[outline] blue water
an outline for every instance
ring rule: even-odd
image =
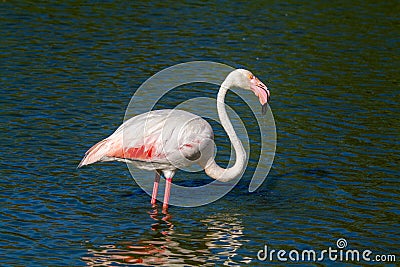
[[[228,2],[184,3],[147,1],[143,3],[75,3],[63,2],[43,3],[3,1],[0,5],[0,104],[1,149],[0,160],[0,266],[128,266],[132,264],[176,266],[229,266],[283,264],[277,260],[264,262],[257,259],[257,252],[267,244],[270,249],[314,249],[319,251],[336,246],[337,239],[346,238],[349,249],[370,250],[376,255],[394,254],[400,261],[399,131],[399,5],[369,1],[325,3]],[[240,183],[228,194],[214,203],[196,208],[171,207],[167,215],[149,205],[150,197],[142,191],[132,178],[125,163],[104,163],[77,170],[77,166],[84,153],[91,145],[112,133],[122,122],[132,94],[148,78],[166,67],[193,60],[209,60],[252,70],[272,91],[271,107],[277,128],[277,148],[274,162],[266,180],[256,192],[250,194],[247,189],[257,157],[258,132],[250,121],[246,122],[252,145],[249,167]],[[157,104],[157,108],[173,108],[178,102],[195,95],[214,97],[218,88],[196,84],[166,96]],[[229,154],[229,141],[219,125],[214,125],[218,150],[217,160],[226,165]],[[178,172],[175,181],[196,184],[211,180],[203,173]],[[247,107],[230,94],[226,99],[247,119]],[[325,260],[323,264],[335,266],[345,262]],[[308,266],[322,263],[302,262]],[[363,261],[353,265],[373,264]]]

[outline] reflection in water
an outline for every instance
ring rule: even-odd
[[[169,213],[163,214],[159,214],[157,207],[149,212],[150,217],[156,221],[155,223],[151,224],[151,230],[159,234],[154,240],[148,241],[140,241],[136,243],[123,243],[119,244],[103,245],[98,248],[94,248],[88,249],[88,256],[81,258],[90,266],[112,266],[118,263],[131,264],[162,265],[167,263],[166,259],[170,253],[168,248],[177,246],[176,242],[171,241],[168,237],[173,234],[173,229],[174,225],[169,221],[171,217]]]
[[[243,227],[240,220],[236,216],[229,214],[221,214],[210,216],[202,220],[203,227],[190,233],[186,233],[185,225],[182,226],[182,232],[175,230],[172,221],[172,216],[169,214],[160,214],[156,208],[149,213],[151,218],[157,221],[149,226],[152,231],[152,239],[148,240],[140,240],[136,242],[114,244],[104,245],[88,249],[87,255],[81,259],[89,266],[114,266],[119,264],[130,265],[138,264],[143,265],[162,265],[166,266],[177,265],[183,265],[188,266],[193,265],[214,266],[216,262],[231,266],[236,266],[251,262],[251,258],[238,255],[238,249],[248,240],[243,240]]]
[[[206,224],[208,229],[206,235],[204,239],[206,242],[205,244],[212,254],[217,254],[213,257],[217,260],[225,259],[224,260],[223,264],[231,266],[239,263],[234,260],[234,256],[238,256],[237,250],[243,245],[243,242],[248,242],[248,240],[242,239],[243,233],[243,226],[240,221],[236,216],[229,214],[220,214],[218,216],[214,216],[207,218],[201,221]],[[251,258],[247,257],[239,257],[241,259],[240,263],[245,263],[247,264],[251,262]]]

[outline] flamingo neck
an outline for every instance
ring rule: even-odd
[[[217,98],[217,109],[219,117],[221,124],[226,132],[233,146],[235,152],[236,158],[235,164],[231,167],[226,169],[221,167],[217,164],[213,158],[209,161],[205,170],[206,174],[212,178],[222,182],[226,182],[232,180],[236,178],[243,173],[245,167],[246,157],[246,153],[241,142],[236,134],[236,133],[227,114],[224,101],[227,91],[232,87],[228,79],[223,82],[219,90]]]

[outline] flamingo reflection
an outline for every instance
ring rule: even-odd
[[[174,225],[170,222],[171,216],[168,212],[164,211],[160,214],[157,208],[157,205],[153,205],[153,210],[149,212],[151,218],[155,220],[156,222],[150,226],[153,231],[158,231],[159,228],[163,226],[164,223],[167,227],[167,230],[166,230],[159,232],[163,235],[167,236],[172,234],[173,229]],[[161,219],[159,218],[162,217]]]
[[[113,266],[116,264],[133,264],[156,265],[163,265],[167,263],[167,255],[171,254],[168,248],[180,245],[172,240],[168,237],[173,234],[174,225],[170,222],[171,215],[164,210],[162,214],[158,210],[157,205],[154,205],[152,210],[148,212],[149,215],[155,222],[151,224],[150,228],[155,234],[153,240],[144,240],[134,243],[135,242],[105,245],[95,248],[88,249],[88,256],[81,259],[89,266]]]
[[[176,229],[172,221],[172,216],[167,213],[161,213],[155,208],[149,212],[149,216],[155,221],[150,226],[152,238],[141,240],[136,242],[107,245],[88,249],[87,257],[81,258],[90,266],[114,266],[119,264],[130,265],[162,265],[166,266],[177,265],[191,266],[195,265],[210,266],[215,266],[216,262],[231,266],[247,264],[251,262],[251,258],[239,255],[238,251],[241,246],[248,241],[243,238],[243,226],[239,215],[226,214],[210,215],[202,219],[198,220],[199,228],[192,231],[187,231],[187,229]]]

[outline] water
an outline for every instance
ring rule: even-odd
[[[336,246],[337,238],[346,238],[349,249],[371,250],[374,254],[395,254],[400,259],[399,134],[399,55],[398,4],[369,1],[335,3],[270,3],[261,1],[247,2],[190,3],[181,4],[149,1],[145,3],[36,3],[3,1],[0,5],[1,136],[0,223],[0,266],[127,266],[131,264],[176,266],[253,265],[272,264],[257,260],[257,252],[266,244],[272,249],[310,249],[321,250]],[[209,60],[249,69],[269,85],[272,95],[271,107],[275,117],[278,139],[275,160],[266,182],[254,193],[246,192],[257,155],[252,151],[249,168],[236,188],[223,198],[209,205],[196,208],[171,207],[167,216],[149,207],[150,198],[134,183],[124,163],[108,163],[77,170],[77,165],[87,148],[113,131],[121,122],[132,94],[147,78],[166,67],[191,60]],[[170,108],[194,94],[214,97],[216,87],[194,85],[162,99],[157,108]],[[220,126],[214,124],[219,150],[218,158],[224,165],[229,154],[229,143]],[[203,173],[189,174],[180,171],[175,178],[178,183],[198,184],[208,180]],[[231,95],[226,99],[247,117],[246,108]],[[253,147],[257,150],[258,132],[248,120]],[[324,264],[332,265],[341,263],[325,260]]]

